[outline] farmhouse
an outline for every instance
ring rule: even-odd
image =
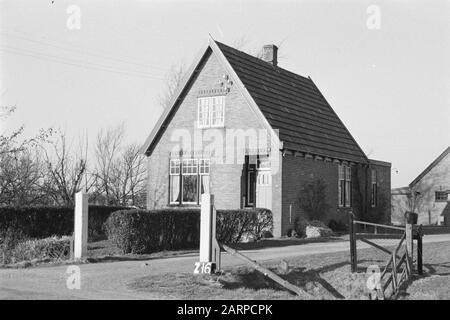
[[[199,206],[201,193],[208,192],[215,195],[215,204],[218,209],[229,209],[262,207],[271,209],[274,217],[274,236],[284,235],[294,227],[297,219],[307,214],[304,204],[318,198],[324,203],[320,217],[315,217],[326,222],[348,222],[348,211],[353,210],[359,217],[367,220],[378,221],[390,216],[390,163],[368,159],[357,143],[311,79],[293,73],[278,66],[276,45],[264,45],[261,59],[247,54],[214,40],[210,39],[193,63],[175,94],[170,106],[165,110],[141,150],[148,156],[148,166],[149,170],[147,208]]]
[[[450,225],[450,204],[449,200],[450,188],[450,147],[449,147],[440,155],[421,173],[406,187],[392,189],[392,194],[391,198],[392,204],[392,215],[391,222],[394,224],[404,224],[404,215],[405,211],[414,211],[418,213],[418,224],[429,225]]]

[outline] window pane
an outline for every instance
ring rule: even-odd
[[[210,193],[210,184],[209,186],[210,181],[210,177],[208,175],[205,175],[201,176],[201,194],[208,193]]]
[[[254,171],[250,171],[248,172],[247,181],[247,203],[250,204],[254,204],[255,198],[254,200],[255,194],[256,174],[256,172]]]
[[[373,207],[375,207],[377,203],[377,187],[376,183],[373,183],[372,186],[372,198],[371,203]]]
[[[179,175],[180,171],[180,160],[176,159],[172,159],[174,160],[170,160],[170,175]]]
[[[345,167],[345,172],[346,174],[345,179],[349,181],[351,180],[351,167]]]
[[[209,111],[208,98],[199,98],[198,101],[198,120],[199,126],[204,127],[209,125]]]
[[[345,194],[345,205],[349,207],[351,204],[351,183],[350,181],[346,181],[345,189],[346,187]]]
[[[210,160],[208,159],[200,159],[199,162],[199,174],[204,175],[209,175],[210,171]]]
[[[196,175],[186,175],[188,176],[183,176],[183,202],[186,203],[197,203],[198,195],[198,176]]]
[[[443,201],[443,202],[448,200],[448,196],[446,192],[441,192],[437,191],[439,192],[435,192],[435,201]]]
[[[224,102],[224,97],[222,96],[218,96],[216,97],[212,97],[211,99],[210,108],[210,112],[211,126],[223,126],[224,120]]]
[[[180,196],[179,198],[180,190],[180,177],[179,175],[175,176],[176,175],[171,175],[170,178],[170,202],[173,203],[179,203],[180,201]]]
[[[339,164],[338,169],[339,179],[343,179],[345,178],[344,173],[344,166],[340,165]]]
[[[344,180],[340,180],[339,183],[339,204],[340,206],[344,206],[345,204],[345,182]]]
[[[198,160],[196,159],[183,159],[182,164],[182,171],[183,175],[196,175],[198,171]]]

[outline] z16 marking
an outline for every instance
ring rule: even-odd
[[[210,262],[197,262],[195,263],[194,274],[211,274],[211,273],[213,270],[213,264]]]

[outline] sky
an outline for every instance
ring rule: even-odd
[[[406,186],[450,144],[450,1],[408,1],[404,0],[374,1],[355,0],[351,1],[237,1],[180,1],[132,1],[92,0],[88,1],[34,0],[0,0],[0,106],[16,105],[17,111],[0,125],[3,132],[25,124],[25,135],[31,136],[41,128],[56,127],[64,130],[75,139],[86,134],[92,142],[99,130],[124,123],[129,141],[143,143],[163,110],[159,102],[165,89],[167,77],[174,65],[189,66],[210,35],[217,40],[233,46],[240,44],[243,49],[256,53],[265,44],[279,44],[279,66],[302,75],[311,77],[369,158],[392,162],[392,187]]]

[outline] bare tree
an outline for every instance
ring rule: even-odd
[[[165,89],[159,97],[159,104],[164,108],[168,108],[171,101],[178,87],[181,83],[184,77],[186,70],[184,63],[180,63],[172,66],[166,78],[165,85]]]
[[[8,133],[4,131],[0,132],[0,154],[11,153],[22,151],[30,147],[34,147],[43,142],[48,140],[53,134],[53,129],[40,129],[38,134],[33,137],[25,139],[22,136],[24,129],[24,125],[21,125],[19,128],[15,129],[12,132]],[[10,107],[8,106],[0,106],[0,121],[3,122],[8,118],[15,112],[16,108],[15,106]]]
[[[41,204],[48,204],[48,199],[42,189],[44,178],[44,164],[38,151],[33,147],[28,149],[10,151],[6,153],[0,154],[0,205],[17,206],[23,206]]]
[[[69,144],[65,133],[60,132],[57,138],[49,143],[50,150],[44,147],[46,170],[46,178],[43,185],[43,189],[53,201],[57,205],[73,205],[75,194],[83,190],[89,191],[93,184],[90,179],[87,179],[87,143],[80,141],[77,151]]]
[[[95,149],[96,165],[94,176],[96,185],[97,201],[109,205],[127,205],[144,206],[144,200],[142,200],[145,194],[146,171],[145,158],[141,155],[137,144],[124,145],[124,127],[122,123],[120,126],[100,131],[97,140]]]

